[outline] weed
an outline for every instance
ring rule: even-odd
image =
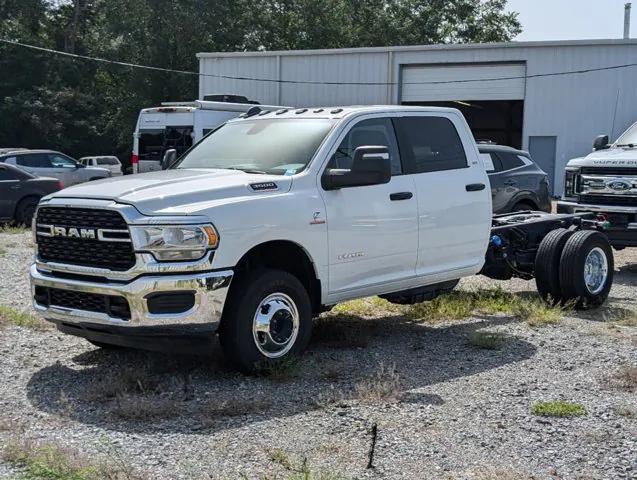
[[[5,305],[0,305],[0,325],[6,324],[10,324],[21,327],[40,331],[48,329],[49,325],[45,321],[34,315],[28,312],[24,312]]]
[[[610,377],[609,382],[612,387],[630,392],[634,392],[637,391],[637,366],[626,366],[621,368]]]
[[[566,401],[558,400],[559,401],[536,402],[532,407],[532,412],[536,415],[555,417],[568,417],[585,415],[587,411],[583,405]]]
[[[110,412],[116,417],[126,420],[146,421],[158,418],[169,418],[177,416],[181,413],[182,405],[176,399],[163,397],[155,398],[150,398],[137,395],[125,394],[117,397],[114,402]]]
[[[283,450],[278,448],[270,451],[269,454],[270,460],[281,467],[286,471],[285,480],[337,480],[343,478],[340,474],[324,471],[318,472],[311,470],[308,460],[304,457],[300,462],[294,462],[292,458]],[[265,475],[264,480],[277,479],[282,478],[278,476],[271,477]]]
[[[331,312],[335,314],[343,314],[351,316],[366,317],[376,317],[384,313],[397,314],[401,314],[403,310],[401,306],[393,304],[385,300],[378,297],[370,297],[368,298],[358,299],[339,304],[334,307]]]
[[[626,418],[633,419],[637,419],[637,408],[635,408],[631,406],[624,405],[620,405],[615,407],[614,408],[614,412],[618,415]]]
[[[535,327],[556,324],[561,320],[564,312],[564,308],[559,306],[553,306],[546,303],[539,299],[526,299],[515,304],[513,311],[513,314],[519,319],[524,321],[529,325]]]
[[[492,350],[497,350],[501,348],[506,342],[507,336],[503,334],[495,332],[473,332],[468,338],[469,343],[476,348]]]
[[[228,401],[219,402],[218,400],[214,399],[204,407],[204,411],[207,415],[215,417],[233,417],[268,411],[272,404],[272,400],[264,397],[252,398],[247,400],[239,399]]]
[[[409,317],[415,320],[422,321],[461,320],[470,316],[474,308],[474,296],[471,292],[455,291],[448,294],[439,296],[432,301],[411,305],[407,308],[406,312]]]
[[[2,225],[4,226],[0,226],[0,234],[4,233],[5,234],[22,234],[30,232],[30,228],[24,225]]]
[[[388,366],[381,362],[376,372],[365,379],[357,383],[355,387],[356,395],[359,400],[375,403],[380,402],[395,401],[400,399],[400,378],[393,364]]]
[[[76,451],[51,444],[37,444],[23,439],[9,442],[2,452],[2,459],[22,470],[22,478],[27,480],[133,480],[147,478],[129,470],[128,468],[124,469],[107,461],[97,461]]]
[[[292,356],[290,357],[285,357],[275,360],[270,360],[260,363],[259,370],[262,375],[272,380],[280,382],[288,381],[299,375],[300,366],[298,358]]]
[[[2,247],[0,247],[0,257],[4,256],[7,252],[7,250]]]
[[[317,407],[322,409],[326,409],[334,405],[343,401],[345,397],[342,391],[337,389],[333,386],[330,386],[330,388],[326,390],[319,392],[313,400],[313,402]]]
[[[352,349],[361,348],[366,348],[369,344],[372,334],[377,327],[377,322],[372,319],[363,319],[356,317],[352,317],[342,314],[322,316],[316,322],[313,328],[312,342],[323,344],[332,348]]]

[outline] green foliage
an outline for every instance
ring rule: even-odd
[[[324,0],[192,0],[0,0],[0,37],[73,53],[173,69],[198,71],[196,52],[354,47],[462,42],[488,42],[509,40],[521,32],[517,14],[505,12],[506,0],[368,0]],[[197,97],[198,76],[158,72],[72,59],[0,43],[0,118],[11,119],[0,126],[0,147],[54,148],[75,156],[115,153],[128,162],[132,144],[131,137],[139,110],[163,101],[191,100]]]
[[[534,404],[531,411],[536,415],[555,417],[564,417],[581,416],[587,413],[586,408],[580,404],[560,400],[556,401],[539,402]]]
[[[28,312],[23,312],[8,306],[0,304],[0,325],[9,324],[33,330],[42,331],[50,327],[45,321]]]

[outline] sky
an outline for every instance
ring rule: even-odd
[[[519,12],[519,17],[524,31],[514,40],[521,41],[564,40],[618,38],[623,38],[624,12],[624,5],[627,0],[508,0],[508,10]],[[637,38],[637,0],[632,2],[631,38]]]

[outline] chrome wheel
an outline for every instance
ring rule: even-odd
[[[600,247],[596,247],[587,254],[584,266],[584,278],[586,287],[589,292],[594,295],[597,294],[603,290],[606,284],[608,276],[608,260],[604,251]]]
[[[256,310],[253,321],[253,335],[255,343],[260,352],[268,358],[278,358],[289,352],[293,346],[298,335],[300,320],[298,311],[294,302],[288,295],[281,293],[272,293],[262,300]]]

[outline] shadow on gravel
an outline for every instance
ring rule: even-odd
[[[344,315],[338,318],[338,330],[331,336],[320,326],[307,354],[297,361],[264,377],[248,377],[235,373],[225,366],[219,348],[209,357],[187,357],[127,350],[92,350],[50,365],[36,372],[27,385],[27,396],[35,408],[82,423],[120,432],[197,433],[227,430],[273,418],[281,418],[351,402],[355,400],[369,401],[379,392],[361,392],[361,386],[382,391],[393,384],[400,392],[401,402],[440,405],[445,399],[434,394],[409,391],[461,377],[468,376],[525,360],[533,356],[537,348],[520,338],[510,336],[502,349],[495,351],[477,349],[468,343],[468,337],[477,330],[511,322],[509,318],[490,318],[484,321],[437,327],[413,323],[402,317],[386,317],[372,320]],[[351,339],[359,333],[368,337],[359,342],[333,340]],[[385,380],[377,372],[390,372],[394,376]]]

